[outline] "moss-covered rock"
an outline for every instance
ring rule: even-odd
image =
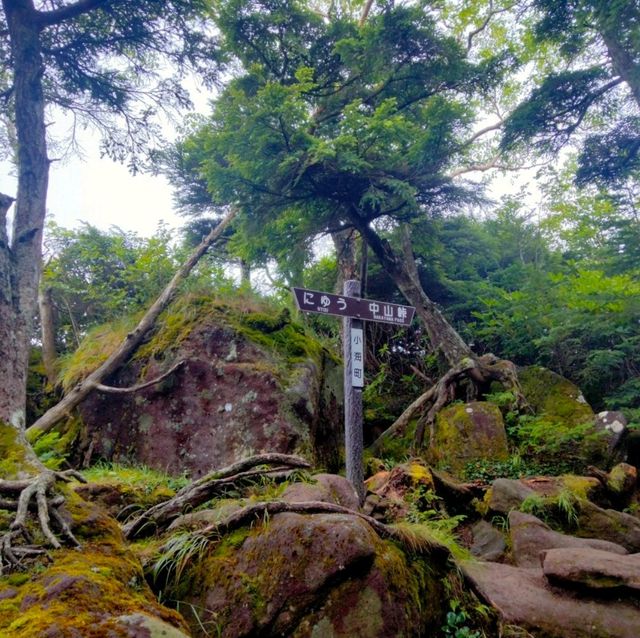
[[[185,637],[186,626],[178,613],[159,604],[146,583],[140,563],[125,544],[117,524],[100,508],[84,501],[71,490],[66,490],[65,516],[70,520],[74,532],[82,543],[82,550],[64,548],[50,552],[51,560],[32,564],[28,571],[11,574],[0,577],[0,636],[15,638],[103,638],[107,636],[119,638],[153,634],[132,632],[136,627],[131,619],[132,615],[156,629],[164,629],[166,636]]]
[[[175,474],[185,471],[195,478],[245,457],[262,452],[300,453],[315,458],[319,465],[333,469],[340,465],[341,401],[340,364],[308,329],[291,319],[288,311],[271,308],[250,299],[222,300],[203,295],[188,295],[179,299],[161,316],[155,331],[130,363],[108,382],[117,386],[129,386],[156,378],[181,360],[182,365],[162,382],[134,393],[117,396],[95,392],[79,407],[86,430],[83,442],[76,451],[75,460],[85,462],[89,450],[94,457],[123,462],[134,461]],[[86,348],[89,362],[99,361],[95,335],[92,343],[82,345],[65,371],[65,377],[71,382],[89,371],[82,356]]]
[[[449,468],[453,473],[462,472],[468,463],[480,459],[486,459],[500,461],[507,459],[509,454],[506,433],[501,412],[497,406],[486,402],[473,402],[466,404],[454,404],[440,411],[437,415],[435,437],[429,450],[429,460],[439,466]]]
[[[537,415],[544,415],[551,421],[569,427],[590,423],[594,423],[595,415],[577,386],[565,378],[552,371],[540,366],[529,366],[519,370],[518,375],[524,396]]]
[[[338,638],[380,638],[395,636],[429,636],[442,625],[445,607],[444,577],[450,568],[425,555],[407,556],[403,550],[390,541],[382,541],[366,522],[354,516],[335,514],[303,515],[288,513],[278,515],[258,526],[242,529],[198,552],[198,558],[186,561],[177,582],[161,570],[158,585],[180,602],[180,608],[195,610],[186,614],[194,636],[206,636],[204,628],[212,634],[229,638],[248,635],[331,636]]]

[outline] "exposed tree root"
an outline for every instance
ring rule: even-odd
[[[254,456],[219,470],[197,480],[179,491],[172,499],[151,508],[124,525],[123,530],[125,537],[130,539],[155,532],[164,529],[176,518],[185,512],[189,511],[228,490],[253,481],[265,476],[278,479],[287,478],[294,469],[307,469],[311,467],[310,463],[301,457],[275,453],[268,453]],[[267,469],[258,466],[270,466],[274,467]]]
[[[382,538],[394,540],[416,553],[428,553],[448,557],[450,553],[447,547],[434,540],[419,534],[408,526],[393,526],[384,524],[372,517],[340,505],[318,501],[312,501],[293,503],[282,501],[273,501],[269,502],[261,502],[249,505],[233,513],[221,521],[210,525],[200,530],[195,534],[211,539],[217,539],[238,528],[280,513],[314,514],[319,513],[345,514],[362,519]]]
[[[73,479],[86,482],[80,474],[72,470],[61,472],[43,470],[32,478],[20,480],[0,480],[0,508],[17,512],[8,531],[0,539],[0,576],[5,568],[20,569],[25,558],[46,554],[44,549],[36,545],[27,525],[29,513],[33,512],[47,544],[59,550],[62,546],[51,526],[52,521],[62,536],[74,546],[79,547],[79,543],[73,534],[69,525],[58,510],[65,500],[63,496],[54,494],[55,485],[58,480],[68,482]],[[17,545],[21,538],[27,545]]]
[[[476,398],[482,386],[488,387],[492,381],[497,381],[514,394],[514,408],[521,411],[530,410],[519,383],[515,366],[512,362],[499,359],[490,353],[479,357],[465,357],[457,366],[453,367],[430,388],[407,407],[397,420],[374,441],[370,448],[375,454],[389,437],[403,433],[410,422],[419,410],[427,408],[426,415],[419,420],[414,439],[414,450],[419,450],[423,445],[426,428],[429,428],[430,440],[434,441],[435,431],[435,422],[437,413],[457,397],[462,384],[466,382],[466,394],[468,401]]]

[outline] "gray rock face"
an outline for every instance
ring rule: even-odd
[[[429,447],[429,460],[435,463],[444,460],[454,475],[465,468],[467,463],[481,459],[504,460],[508,457],[508,443],[502,414],[496,405],[486,402],[477,401],[459,405],[451,405],[441,410],[437,415],[437,423],[434,440]]]
[[[492,511],[507,514],[513,509],[517,509],[527,497],[537,494],[534,490],[518,480],[512,479],[499,478],[493,481],[491,488],[489,507]]]
[[[610,541],[623,546],[631,553],[640,552],[640,520],[632,515],[612,509],[604,509],[586,500],[580,500],[577,533],[582,537],[592,537]]]
[[[315,483],[294,483],[287,487],[283,493],[281,499],[290,503],[310,501],[318,501],[337,504],[357,511],[359,507],[358,497],[352,484],[346,479],[338,475],[322,473],[313,476]]]
[[[552,549],[545,553],[543,563],[543,573],[551,583],[583,589],[602,591],[607,590],[617,593],[623,592],[637,595],[640,588],[640,554],[634,554],[622,556],[591,548],[575,548]]]
[[[537,517],[513,510],[508,516],[514,561],[517,566],[526,568],[541,567],[541,557],[545,550],[549,550],[557,548],[590,548],[612,554],[623,555],[627,554],[627,550],[619,544],[597,539],[578,538],[560,533],[553,530]]]
[[[164,382],[132,394],[115,396],[103,393],[94,393],[79,407],[87,429],[86,438],[96,456],[117,461],[133,460],[175,475],[187,471],[193,479],[252,455],[263,452],[298,453],[316,457],[323,466],[331,468],[338,464],[341,426],[340,388],[336,383],[336,370],[340,367],[329,357],[293,362],[281,353],[255,343],[232,328],[205,316],[177,346],[171,357],[173,361],[183,360],[184,364]],[[148,361],[137,361],[117,374],[112,383],[118,386],[127,386],[159,376],[170,364],[152,359]]]
[[[640,625],[640,611],[635,604],[609,600],[602,601],[584,597],[579,598],[550,587],[541,569],[524,569],[497,563],[464,563],[463,568],[465,575],[473,584],[482,597],[498,611],[504,623],[523,627],[536,636],[547,638],[638,638]]]
[[[116,619],[117,628],[119,631],[118,635],[125,636],[128,638],[190,638],[187,634],[172,626],[156,618],[151,617],[145,614],[138,613],[134,614],[121,616]],[[110,631],[105,626],[105,632]]]
[[[595,416],[595,425],[596,431],[602,433],[604,440],[607,445],[607,450],[611,459],[622,460],[623,452],[620,448],[621,443],[628,431],[627,427],[628,423],[626,418],[622,412],[616,411],[602,411]]]
[[[472,526],[473,541],[470,550],[473,555],[484,560],[491,561],[496,561],[503,557],[506,550],[506,542],[504,536],[496,529],[492,525],[485,521],[480,521]]]

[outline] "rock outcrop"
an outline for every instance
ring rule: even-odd
[[[551,549],[560,548],[586,548],[604,551],[610,554],[626,555],[628,551],[620,545],[605,540],[586,538],[580,538],[555,531],[537,517],[517,511],[511,511],[508,517],[513,557],[515,564],[520,567],[530,567],[539,568],[542,563],[544,552]]]
[[[79,408],[86,429],[84,446],[76,455],[78,461],[88,462],[90,458],[133,461],[174,474],[187,473],[194,478],[248,456],[263,452],[302,453],[315,458],[320,467],[335,468],[340,462],[341,416],[341,376],[339,363],[299,326],[286,317],[280,319],[255,313],[232,317],[210,299],[195,308],[179,306],[180,331],[167,319],[129,365],[108,382],[114,386],[130,386],[156,378],[177,362],[184,362],[175,372],[160,383],[130,394],[93,393]],[[191,313],[189,322],[184,319],[183,313]]]
[[[267,520],[239,529],[201,548],[194,558],[185,563],[179,578],[172,581],[172,573],[155,570],[160,579],[156,585],[180,603],[180,609],[193,610],[185,613],[194,637],[204,637],[207,631],[228,638],[253,635],[302,637],[363,638],[434,635],[442,624],[447,607],[444,579],[453,572],[442,553],[431,555],[428,551],[409,545],[404,549],[396,543],[382,539],[366,521],[356,515],[336,513],[303,514],[290,512],[277,514]],[[353,494],[340,476],[321,475],[316,484],[292,484],[280,497],[296,505],[304,497],[324,497],[328,503],[353,501]]]
[[[69,491],[65,511],[74,532],[82,544],[81,550],[65,548],[51,553],[50,559],[31,565],[31,571],[14,573],[0,578],[0,636],[8,638],[100,638],[111,636],[122,638],[137,638],[141,636],[164,636],[168,638],[188,638],[188,629],[180,614],[158,603],[145,580],[141,564],[125,543],[117,523],[96,505],[88,504]]]

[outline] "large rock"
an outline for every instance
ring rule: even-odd
[[[565,378],[552,371],[540,366],[530,366],[518,370],[518,376],[524,396],[537,415],[545,414],[551,421],[569,427],[594,422],[594,413],[577,386]]]
[[[430,469],[417,460],[413,460],[396,466],[390,471],[380,471],[366,481],[365,486],[368,493],[363,509],[367,513],[380,520],[391,522],[403,519],[407,515],[411,502],[423,509],[431,509],[436,496],[434,478]]]
[[[128,386],[156,378],[179,360],[185,363],[160,384],[130,394],[118,395],[94,392],[79,408],[86,430],[84,447],[78,452],[78,462],[92,456],[118,461],[134,461],[174,474],[188,472],[193,479],[253,454],[264,452],[299,453],[314,457],[321,467],[336,468],[340,463],[341,427],[340,366],[321,346],[286,317],[280,321],[259,315],[225,313],[208,299],[204,309],[179,306],[181,313],[195,315],[186,324],[177,335],[169,316],[131,364],[108,382],[115,386]]]
[[[603,436],[603,440],[607,446],[608,459],[612,462],[624,460],[624,452],[622,443],[628,433],[627,420],[623,413],[618,411],[602,411],[597,414],[595,418],[595,428],[597,432],[601,432]]]
[[[578,523],[575,535],[597,538],[610,541],[625,547],[628,551],[633,553],[640,552],[640,519],[629,514],[615,510],[602,508],[588,501],[580,500],[578,510]]]
[[[313,482],[295,482],[286,487],[280,499],[292,503],[310,501],[317,501],[337,504],[357,511],[359,507],[359,498],[352,484],[346,478],[333,474],[321,473],[313,476]]]
[[[504,535],[489,523],[481,519],[471,527],[471,531],[473,539],[470,549],[472,555],[483,560],[490,561],[497,561],[504,557],[507,546]]]
[[[485,496],[485,501],[486,505],[491,511],[503,514],[508,514],[511,510],[518,509],[523,502],[528,498],[536,495],[536,491],[519,479],[512,479],[500,478],[494,480],[491,485]]]
[[[640,587],[640,554],[635,554],[623,556],[613,555],[609,552],[583,547],[552,549],[545,553],[542,565],[544,574],[551,583],[583,589],[616,593],[638,594]]]
[[[191,625],[194,636],[204,636],[202,626],[224,638],[244,636],[278,636],[352,638],[376,638],[429,635],[442,624],[446,597],[442,580],[446,568],[434,559],[414,555],[410,561],[395,544],[381,540],[366,522],[355,516],[336,514],[303,515],[289,513],[275,515],[265,524],[237,531],[215,545],[197,561],[190,561],[171,597],[180,601],[180,608],[199,610]]]
[[[440,411],[437,415],[435,437],[429,450],[430,460],[439,465],[448,467],[454,474],[463,470],[468,463],[477,460],[506,460],[509,454],[506,433],[501,412],[497,406],[486,402],[473,402],[461,405],[452,405]]]
[[[636,605],[613,600],[601,600],[585,597],[577,598],[571,594],[550,586],[540,569],[524,569],[498,563],[468,563],[463,564],[464,574],[482,598],[497,610],[504,625],[516,625],[527,630],[533,635],[540,638],[637,638],[640,625],[640,610]]]
[[[586,548],[595,549],[613,554],[623,555],[627,554],[627,550],[620,545],[599,539],[578,538],[555,531],[535,516],[517,511],[511,511],[508,517],[512,549],[514,562],[520,567],[540,567],[543,551],[558,548]]]
[[[484,508],[502,514],[508,514],[511,510],[518,509],[527,499],[538,498],[540,505],[553,508],[556,500],[561,494],[570,495],[573,500],[585,499],[596,496],[601,487],[600,481],[593,477],[586,477],[570,475],[556,477],[543,476],[518,479],[510,479],[500,478],[493,481],[484,498]]]

